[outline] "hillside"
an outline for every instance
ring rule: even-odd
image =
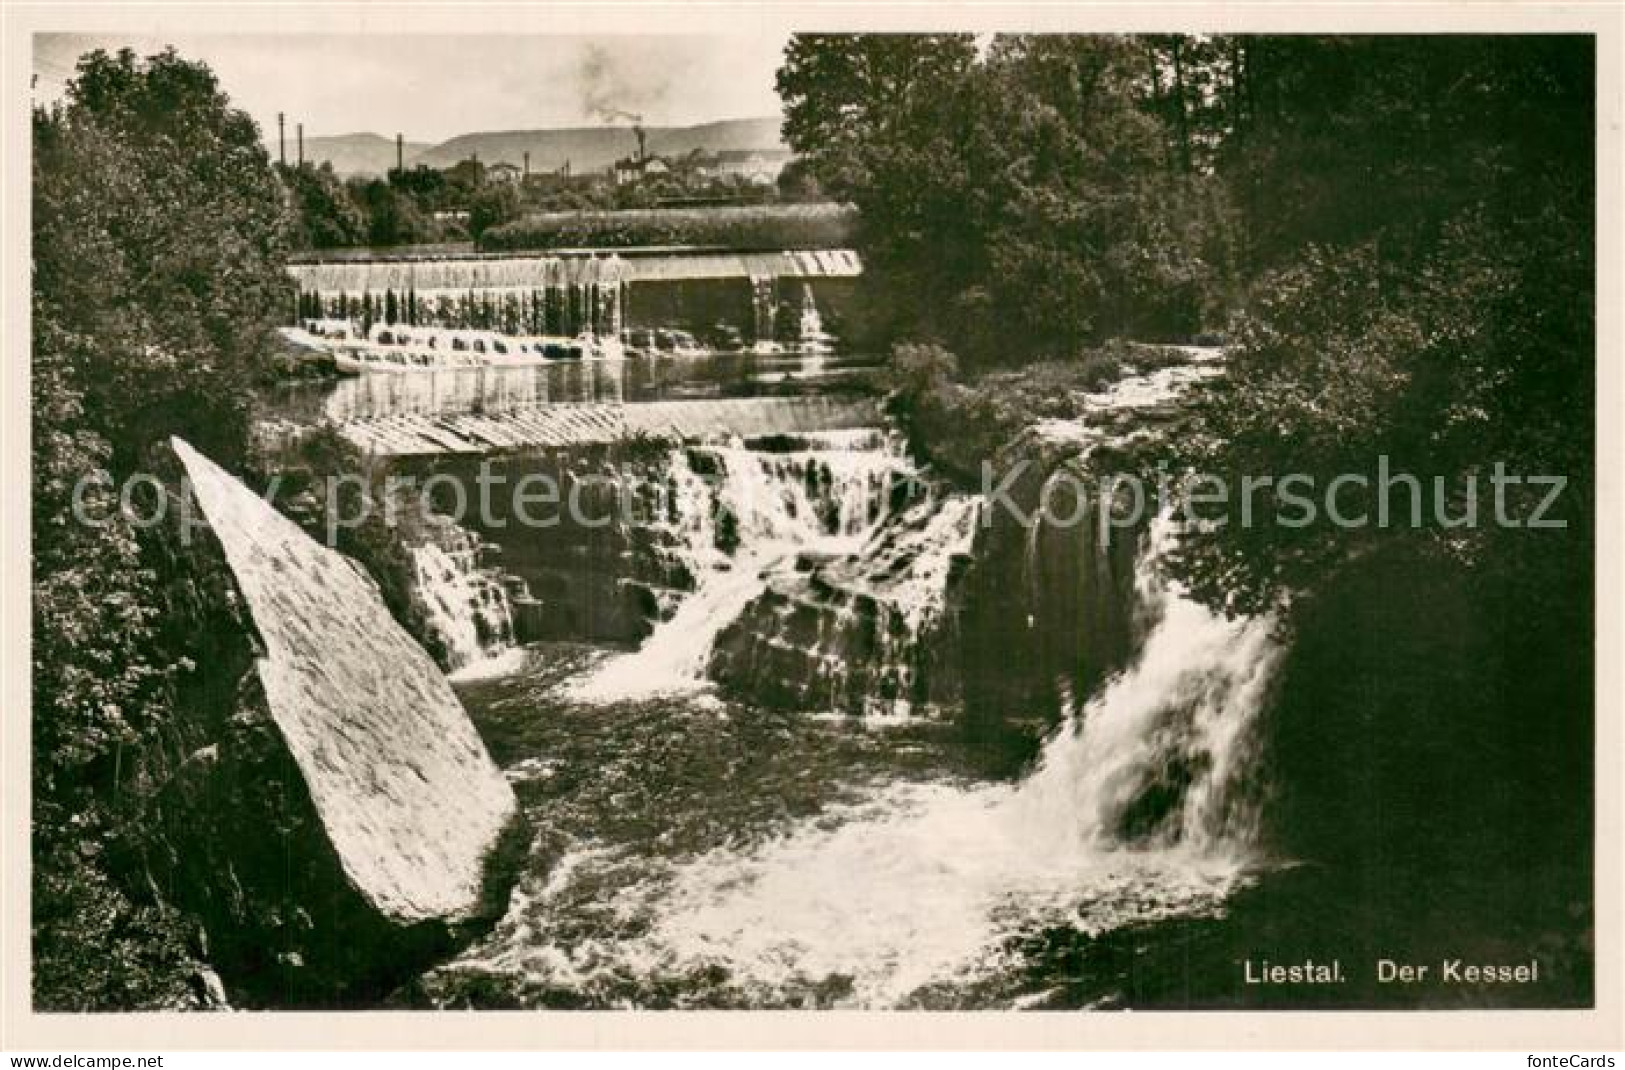
[[[316,163],[331,162],[338,174],[382,174],[395,165],[396,146],[393,138],[371,133],[354,133],[341,135],[306,137],[304,147],[305,159]],[[404,146],[405,161],[410,165],[418,155],[434,146],[427,143],[407,141]],[[290,134],[287,144],[289,161],[293,162],[296,151],[295,139]],[[273,142],[271,148],[274,155],[276,147]]]
[[[460,135],[434,146],[408,142],[405,162],[443,168],[476,154],[485,164],[503,161],[520,164],[528,150],[533,171],[557,170],[567,159],[576,172],[601,170],[635,150],[636,140],[627,126],[599,126],[581,128],[478,132]],[[649,152],[677,156],[698,147],[713,151],[736,149],[784,149],[779,137],[779,119],[771,116],[709,123],[688,127],[648,127]],[[330,160],[341,174],[367,173],[380,174],[394,165],[394,140],[374,134],[355,134],[336,137],[307,138],[305,156],[312,161]]]

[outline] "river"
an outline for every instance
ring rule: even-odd
[[[1101,580],[1112,560],[1086,561],[1078,597],[1118,600],[1127,653],[1092,685],[1060,680],[1060,717],[1027,752],[969,740],[957,710],[962,575],[984,550],[981,499],[945,485],[915,463],[892,428],[881,427],[644,445],[633,452],[542,451],[542,464],[654,488],[654,508],[602,532],[526,534],[473,524],[453,541],[417,546],[419,593],[448,648],[456,690],[521,801],[535,836],[504,916],[468,949],[419,978],[398,1001],[424,1007],[1168,1008],[1414,1006],[1420,997],[1377,984],[1373,968],[1389,945],[1449,951],[1449,889],[1434,903],[1363,885],[1344,872],[1284,856],[1270,846],[1264,717],[1283,650],[1272,620],[1219,617],[1191,600],[1159,567],[1176,529],[1161,519],[1134,538],[1120,589]],[[289,422],[386,420],[396,413],[525,413],[558,404],[839,394],[858,387],[873,363],[856,358],[734,356],[684,362],[635,360],[511,370],[377,376],[295,388],[273,399],[266,418]],[[1282,958],[1338,963],[1346,982],[1273,988],[1250,983],[1248,970]],[[1034,610],[993,641],[1010,677],[1038,672]],[[1100,398],[1106,408],[1156,402],[1180,377],[1163,372]],[[1530,1001],[1533,995],[1431,992],[1429,1005]],[[1058,573],[1036,535],[1028,542],[1027,584]]]

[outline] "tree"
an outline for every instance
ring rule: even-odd
[[[826,193],[811,172],[806,162],[798,158],[789,161],[781,171],[776,181],[777,194],[781,200],[793,202],[813,202],[826,200]]]
[[[1458,485],[1493,459],[1525,472],[1567,473],[1575,480],[1570,505],[1585,509],[1592,437],[1567,414],[1591,412],[1592,346],[1590,60],[1581,42],[1532,38],[1251,39],[1248,94],[1259,100],[1246,132],[1249,157],[1226,165],[1255,239],[1251,257],[1277,265],[1259,277],[1249,309],[1237,322],[1226,395],[1206,410],[1199,433],[1186,439],[1196,465],[1227,472],[1298,471],[1323,475],[1366,469],[1381,454],[1396,468]],[[1448,554],[1467,567],[1503,560],[1493,543],[1527,540],[1488,523],[1470,531],[1221,529],[1190,538],[1189,577],[1217,597],[1221,587],[1254,606],[1286,593],[1309,591],[1376,542],[1417,539],[1420,551]]]
[[[518,218],[522,207],[518,190],[511,183],[495,182],[484,186],[474,194],[469,204],[469,235],[477,241],[487,229],[504,224]]]
[[[282,192],[252,120],[232,107],[207,68],[166,51],[142,61],[127,51],[85,55],[61,105],[33,116],[33,673],[34,985],[37,1005],[57,1010],[172,1005],[184,995],[188,951],[183,918],[154,899],[125,857],[143,834],[143,790],[134,756],[160,739],[192,662],[167,631],[173,600],[163,554],[120,510],[111,487],[86,480],[102,468],[116,481],[144,467],[154,445],[177,433],[229,464],[246,454],[248,397],[275,322],[292,312],[296,293],[284,270],[289,235]],[[84,482],[80,517],[75,515],[75,488]]]
[[[1214,180],[1185,167],[1152,97],[1143,44],[1123,37],[1036,35],[995,37],[981,59],[964,37],[819,36],[793,38],[778,82],[786,103],[785,137],[827,189],[854,202],[863,216],[858,241],[865,258],[874,346],[931,338],[952,345],[971,366],[1068,356],[1116,334],[1151,339],[1189,337],[1215,312],[1230,262],[1221,234],[1227,220]],[[1195,124],[1187,122],[1183,143],[1196,144]]]
[[[366,215],[337,176],[329,162],[324,161],[319,167],[306,164],[293,167],[279,167],[278,171],[291,196],[296,225],[295,241],[300,247],[317,249],[360,245],[367,241],[369,225]]]
[[[391,169],[387,177],[390,185],[409,197],[426,211],[448,206],[444,200],[448,184],[444,173],[426,165],[420,164],[407,170]]]
[[[1250,294],[1233,326],[1227,376],[1166,450],[1230,487],[1229,505],[1202,510],[1213,523],[1186,528],[1169,567],[1202,601],[1231,612],[1273,607],[1291,640],[1265,724],[1274,831],[1285,853],[1341,861],[1373,883],[1471,902],[1454,889],[1497,888],[1494,916],[1478,922],[1464,909],[1458,931],[1574,931],[1590,898],[1594,504],[1593,43],[1548,37],[1303,38],[1247,38],[1232,46],[1240,83],[1222,94],[1237,117],[1217,159],[1246,225]],[[1309,476],[1317,504],[1339,476],[1369,479],[1342,486],[1339,509],[1356,523],[1282,524],[1268,503],[1246,524],[1236,493],[1243,477]],[[1539,529],[1526,524],[1553,487],[1523,481],[1532,475],[1566,480]],[[1401,477],[1378,486],[1380,462]],[[1494,486],[1497,468],[1515,481]]]
[[[903,131],[913,106],[936,92],[956,86],[975,60],[974,37],[968,34],[926,35],[898,34],[833,35],[801,34],[792,36],[775,83],[785,106],[784,138],[805,158],[818,180],[837,197],[849,196],[867,181],[869,151]]]
[[[70,387],[81,392],[84,421],[107,439],[120,470],[127,473],[146,445],[171,433],[182,433],[229,462],[239,456],[246,433],[248,388],[275,324],[293,311],[294,289],[283,268],[289,240],[283,197],[252,119],[231,107],[209,70],[166,51],[142,62],[126,49],[114,57],[98,50],[84,58],[62,108],[35,117],[34,200],[34,320],[60,326],[62,338],[95,340],[63,353]]]
[[[350,196],[359,205],[367,220],[366,242],[375,246],[388,246],[433,240],[436,235],[432,222],[411,196],[382,179],[353,178],[346,184]]]

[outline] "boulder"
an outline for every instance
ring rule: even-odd
[[[390,615],[371,579],[351,560],[313,540],[246,486],[178,438],[171,442],[191,492],[185,555],[192,581],[196,657],[205,662],[188,723],[176,725],[157,797],[164,828],[162,847],[147,863],[160,892],[197,913],[208,932],[212,955],[235,1005],[330,1006],[375,999],[463,941],[501,910],[506,896],[502,860],[521,845],[515,798],[437,665]]]

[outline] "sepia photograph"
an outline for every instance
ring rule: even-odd
[[[1618,201],[1597,130],[1619,120],[1614,54],[1586,27],[1301,32],[999,26],[827,29],[828,18],[647,18],[462,19],[456,32],[419,32],[385,18],[244,27],[154,7],[148,18],[6,32],[32,70],[9,72],[9,191],[7,318],[27,346],[13,358],[20,546],[8,542],[7,681],[28,697],[5,768],[27,857],[9,856],[7,953],[24,959],[27,1013],[97,1023],[170,1012],[226,1022],[385,1011],[424,1029],[477,1012],[795,1011],[840,1022],[839,1012],[1005,1012],[1013,1022],[1283,1011],[1604,1011],[1617,994],[1618,792],[1618,696],[1598,690],[1600,574],[1599,425],[1618,418],[1597,319],[1619,296],[1599,289],[1599,195]]]

